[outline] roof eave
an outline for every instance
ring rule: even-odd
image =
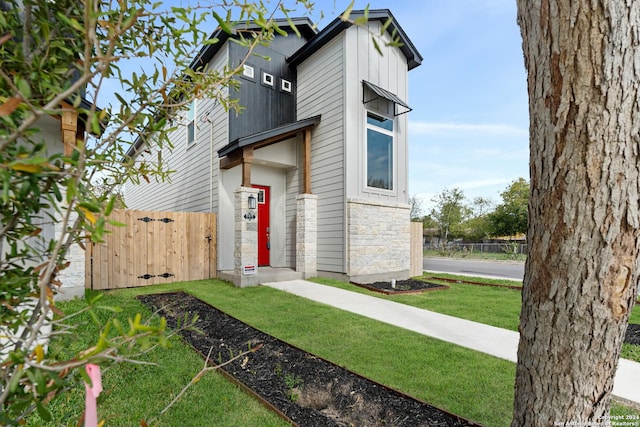
[[[377,9],[368,11],[368,16],[369,20],[377,20],[384,23],[391,18],[391,22],[387,30],[391,35],[395,31],[400,40],[401,44],[400,48],[407,60],[408,71],[421,65],[423,58],[407,35],[397,21],[389,9]],[[335,19],[312,39],[289,58],[287,60],[290,65],[295,67],[301,63],[326,44],[345,29],[351,27],[352,23],[348,21],[344,21],[339,17]],[[350,18],[355,19],[364,16],[365,10],[351,11]]]
[[[288,135],[294,132],[297,132],[306,128],[314,126],[321,121],[321,114],[291,123],[272,129],[243,137],[238,138],[219,150],[217,155],[221,158],[240,148],[256,144],[266,140],[276,138],[280,135]]]
[[[225,32],[219,27],[210,35],[209,40],[216,39],[220,40],[216,43],[208,44],[202,47],[196,58],[192,61],[189,67],[194,70],[203,66],[210,62],[215,55],[224,44],[230,36],[234,36],[240,31],[262,30],[262,27],[254,23],[245,23],[247,24],[236,26],[231,34]],[[298,17],[300,18],[280,19],[274,19],[274,24],[281,28],[292,28],[294,25],[302,37],[309,39],[315,36],[317,32],[311,20],[307,17]]]

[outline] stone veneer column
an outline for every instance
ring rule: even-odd
[[[308,278],[317,276],[317,196],[310,194],[301,194],[297,196],[296,227],[296,271],[303,273],[303,278]]]
[[[258,285],[257,273],[258,251],[258,242],[257,209],[250,211],[248,207],[248,199],[249,195],[253,195],[257,201],[258,189],[246,187],[240,187],[234,191],[234,216],[235,220],[234,239],[234,273],[238,278],[237,286],[242,287],[253,286]],[[256,275],[245,275],[244,266],[254,266]],[[256,217],[252,219],[245,218],[245,214],[252,214]]]
[[[84,298],[85,282],[85,250],[77,243],[72,243],[69,247],[65,256],[65,260],[69,263],[68,267],[60,271],[56,278],[61,282],[61,286],[58,290],[59,292],[54,298],[59,301],[69,300],[77,297]],[[64,209],[62,214],[55,212],[55,219],[54,230],[55,240],[62,239],[63,229],[62,215],[64,215]],[[69,220],[69,224],[73,224],[77,217],[77,212],[71,212]]]

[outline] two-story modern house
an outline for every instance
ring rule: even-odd
[[[260,267],[281,267],[297,271],[301,277],[326,276],[363,283],[392,278],[408,278],[410,243],[408,193],[408,72],[421,64],[422,58],[389,10],[370,10],[367,25],[356,25],[336,19],[318,33],[307,18],[292,20],[302,37],[296,36],[285,20],[279,24],[290,36],[276,35],[268,47],[262,47],[245,62],[238,91],[229,88],[229,97],[236,98],[245,109],[242,113],[228,112],[211,99],[197,99],[183,115],[178,129],[170,137],[175,148],[161,154],[168,169],[175,170],[170,183],[143,182],[125,187],[125,202],[130,209],[213,212],[218,216],[217,250],[219,275],[242,286],[260,283]],[[204,47],[191,67],[219,68],[241,63],[247,51],[231,41],[220,29],[212,35],[221,41]],[[128,155],[135,158],[154,158],[159,154],[138,142],[130,148]],[[389,22],[382,36],[389,41],[393,34],[399,38],[401,47],[379,43],[380,54],[371,39]],[[364,17],[364,11],[353,11],[350,18]]]

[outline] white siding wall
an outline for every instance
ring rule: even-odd
[[[152,177],[150,184],[143,180],[137,185],[130,183],[125,186],[125,202],[128,209],[142,209],[168,211],[216,212],[218,208],[218,161],[217,150],[228,143],[228,115],[218,103],[210,98],[196,100],[196,140],[187,146],[186,135],[186,123],[184,119],[177,119],[178,129],[169,135],[174,148],[164,147],[161,155],[166,170],[173,170],[169,182],[159,183]],[[210,67],[221,68],[227,61],[227,49],[225,45],[211,62]],[[158,149],[154,148],[151,152],[139,155],[136,161],[145,161],[156,162],[158,157]]]
[[[64,258],[69,263],[68,267],[60,272],[56,278],[62,283],[60,292],[55,299],[62,300],[84,295],[85,261],[85,252],[82,246],[74,243],[69,248]],[[62,232],[62,219],[66,212],[65,203],[60,206],[62,213],[58,213],[51,207],[43,209],[40,213],[31,218],[33,225],[39,227],[42,231],[38,236],[23,240],[22,244],[27,244],[37,249],[41,255],[48,253],[47,246],[49,242],[54,239],[59,240]],[[37,134],[33,136],[33,140],[46,143],[46,151],[48,156],[64,153],[60,120],[45,115],[36,122],[33,128],[38,130]],[[10,249],[6,243],[6,239],[0,239],[0,256],[4,256]],[[38,259],[23,260],[25,266],[41,264],[46,258],[42,257]],[[77,214],[72,212],[70,218],[71,223],[77,218]],[[49,203],[42,197],[42,203]],[[17,249],[20,250],[20,242]],[[65,197],[63,192],[63,201]]]
[[[281,168],[276,168],[253,163],[252,169],[252,183],[270,187],[270,266],[275,267],[291,266],[287,264],[285,230],[287,230],[287,213],[286,172]],[[223,170],[221,175],[222,179],[220,186],[220,206],[218,218],[218,270],[234,270],[234,242],[235,236],[234,191],[241,186],[241,167],[236,167],[229,170]]]
[[[285,244],[285,266],[291,268],[296,268],[296,225],[297,205],[296,198],[302,191],[301,175],[302,171],[302,150],[297,147],[301,147],[301,136],[297,136],[293,147],[296,160],[297,168],[288,169],[286,173],[286,185],[285,189],[286,193],[285,222],[286,239]]]
[[[362,80],[366,80],[395,94],[410,105],[408,98],[408,78],[406,58],[398,48],[386,46],[379,42],[383,55],[377,52],[371,39],[371,34],[379,34],[381,24],[377,21],[370,21],[368,30],[354,25],[346,31],[345,97],[346,111],[345,129],[346,135],[346,164],[350,166],[346,179],[346,198],[369,199],[392,202],[407,203],[408,198],[407,191],[408,178],[407,169],[408,164],[407,147],[407,114],[396,116],[395,124],[394,157],[395,167],[393,181],[393,191],[378,190],[366,187],[365,161],[366,157],[366,109],[363,103],[363,93]]]
[[[342,33],[305,61],[298,67],[297,82],[298,103],[297,108],[297,119],[304,119],[319,114],[323,115],[321,121],[312,132],[312,154],[311,181],[312,193],[318,196],[318,270],[345,273],[345,202],[344,183],[345,179],[344,168],[344,117],[345,110],[344,87],[344,37]]]

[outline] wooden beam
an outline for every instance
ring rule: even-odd
[[[252,187],[251,178],[251,165],[253,161],[253,152],[254,150],[252,146],[242,147],[242,187]]]
[[[63,146],[64,146],[64,155],[70,155],[73,151],[77,144],[79,131],[78,126],[78,113],[73,107],[65,103],[62,103],[61,128]]]
[[[227,170],[239,165],[242,163],[242,152],[239,150],[230,153],[227,156],[220,159],[220,168]]]
[[[311,194],[311,128],[305,128],[303,134],[303,194]]]

